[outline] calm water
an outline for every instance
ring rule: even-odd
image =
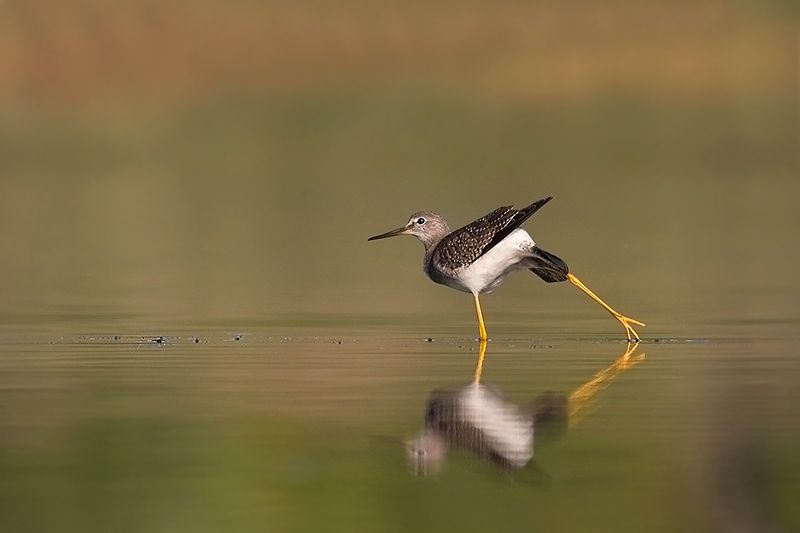
[[[797,116],[795,103],[680,106],[601,104],[542,111],[491,104],[375,98],[240,103],[155,113],[52,117],[22,111],[3,115],[0,238],[0,531],[405,531],[414,530],[679,531],[800,531],[800,357],[800,314]],[[544,248],[564,258],[577,276],[620,312],[648,323],[631,365],[612,367],[627,349],[620,325],[571,285],[547,285],[521,272],[482,300],[490,337],[483,377],[510,401],[523,404],[544,391],[571,393],[611,367],[589,401],[581,405],[564,435],[536,438],[533,466],[511,475],[462,450],[451,453],[440,476],[415,477],[407,469],[402,442],[422,430],[425,401],[433,390],[469,383],[478,351],[471,298],[429,283],[420,270],[421,247],[410,238],[368,243],[366,237],[397,227],[418,209],[437,209],[457,227],[503,204],[525,204],[549,194],[556,198],[525,225]]]

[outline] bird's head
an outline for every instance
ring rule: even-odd
[[[368,239],[369,241],[391,237],[399,235],[412,235],[418,238],[425,246],[428,249],[435,245],[444,237],[450,233],[449,227],[443,218],[438,213],[427,211],[422,211],[412,214],[406,225],[400,227],[389,232],[374,236]]]

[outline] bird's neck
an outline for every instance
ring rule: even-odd
[[[442,240],[448,233],[441,235],[433,236],[429,236],[425,239],[420,239],[424,246],[425,250],[423,261],[423,267],[427,273],[432,260],[432,258],[434,253],[437,247]]]

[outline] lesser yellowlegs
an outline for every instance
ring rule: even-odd
[[[432,281],[473,295],[479,326],[480,340],[486,340],[487,336],[478,295],[495,289],[512,271],[529,269],[547,283],[569,280],[600,304],[624,325],[629,342],[638,342],[639,338],[631,324],[646,325],[621,315],[606,304],[573,275],[564,261],[554,255],[539,248],[527,232],[520,228],[521,224],[553,198],[547,197],[519,210],[509,206],[500,207],[487,215],[461,228],[451,232],[447,223],[439,214],[428,211],[415,212],[404,226],[369,239],[374,240],[400,235],[412,235],[419,239],[425,247],[424,270]]]

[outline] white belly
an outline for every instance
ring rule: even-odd
[[[536,244],[526,231],[522,229],[516,229],[497,245],[470,265],[459,270],[456,282],[457,286],[452,287],[466,292],[470,292],[475,294],[489,292],[498,286],[511,271],[527,268],[519,264],[525,259],[530,256],[530,252]]]

